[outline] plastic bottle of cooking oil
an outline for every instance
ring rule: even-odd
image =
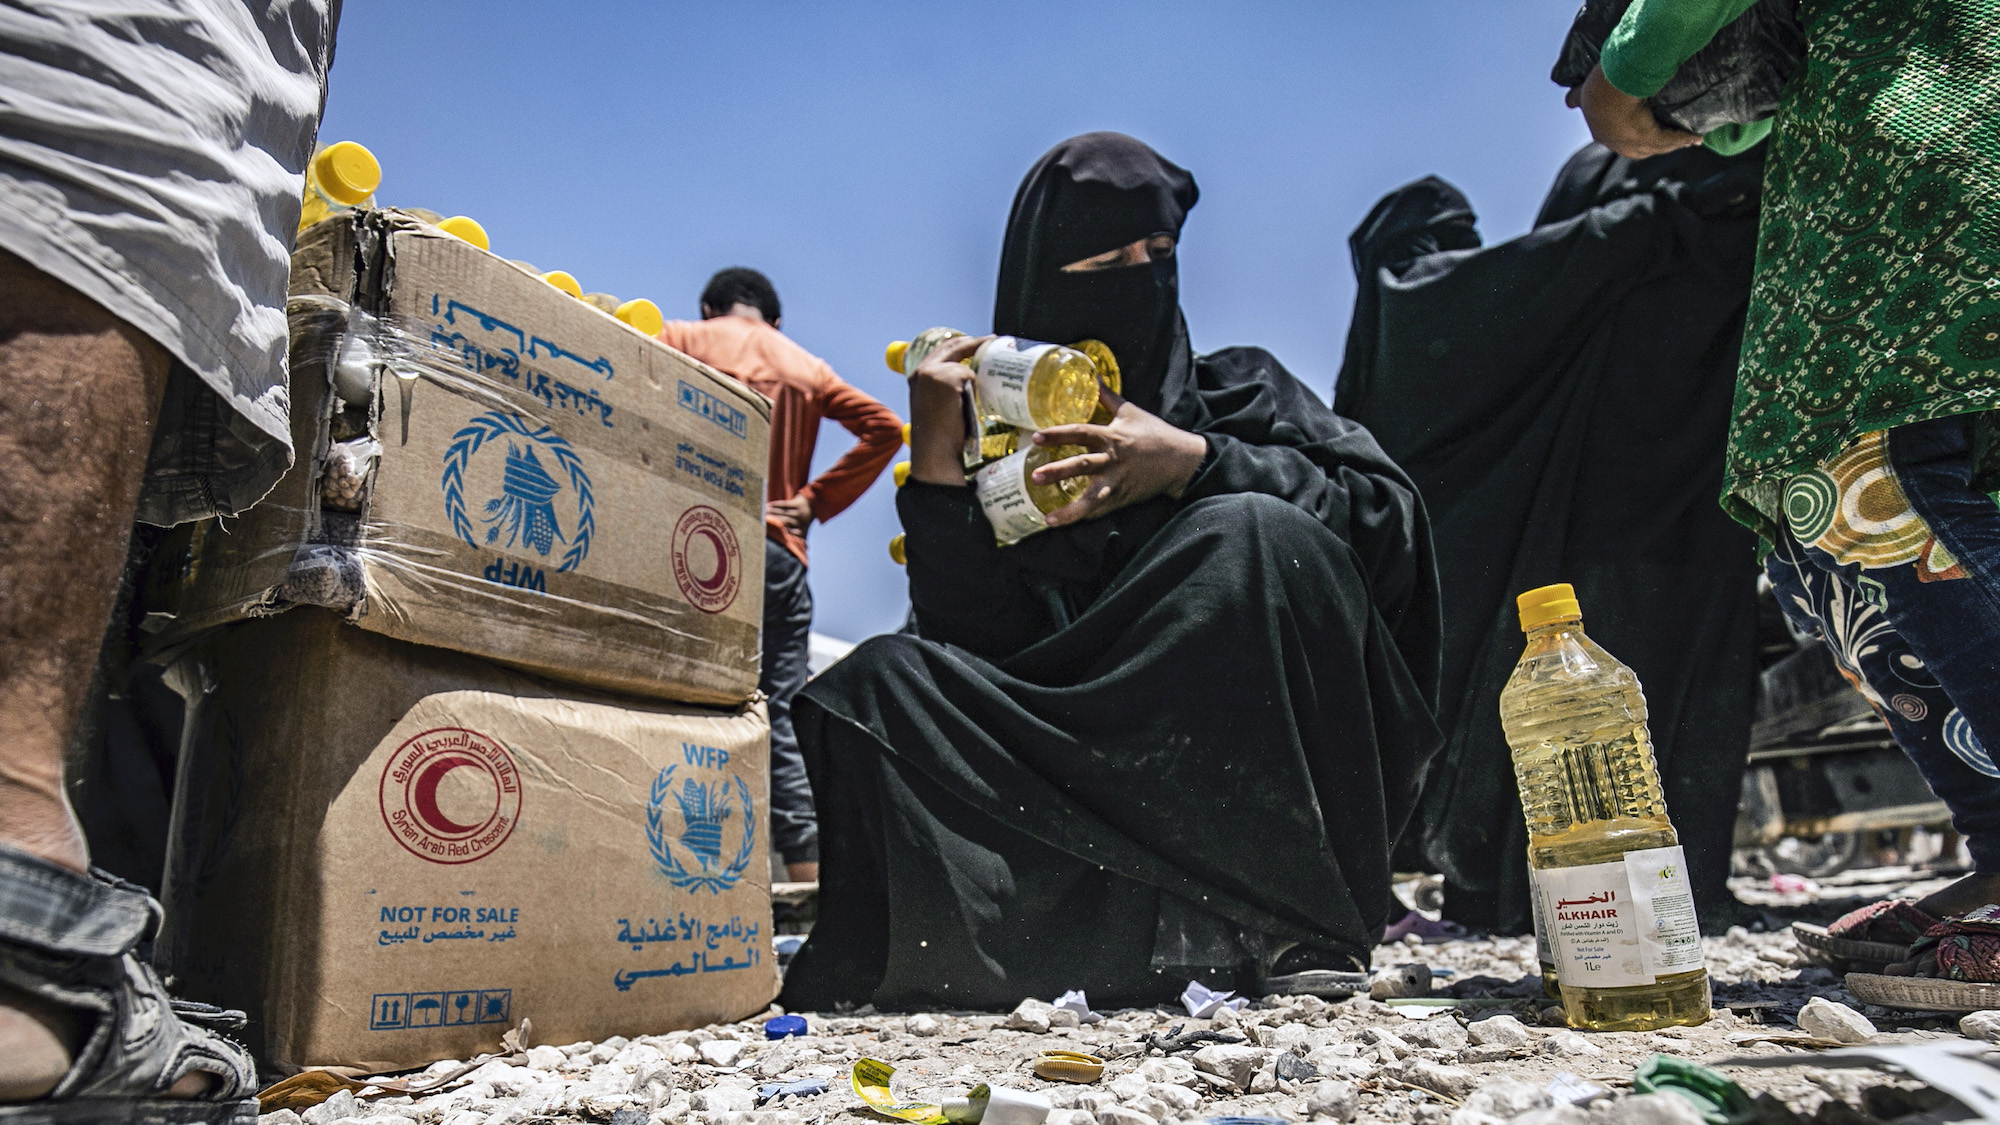
[[[1500,698],[1501,720],[1510,746],[1528,830],[1531,880],[1555,957],[1567,1022],[1573,1027],[1625,1031],[1704,1022],[1710,1014],[1710,995],[1685,859],[1667,811],[1650,739],[1645,700],[1636,675],[1586,636],[1572,586],[1561,584],[1528,591],[1516,600],[1527,646]]]
[[[1072,477],[1050,484],[1037,484],[1030,475],[1044,465],[1086,452],[1080,446],[1031,446],[985,464],[972,475],[975,492],[1001,546],[1008,545],[1048,528],[1044,516],[1082,496],[1089,483],[1089,476]]]
[[[302,230],[337,213],[368,204],[381,181],[381,168],[375,156],[365,147],[352,141],[341,141],[328,146],[317,153],[308,164],[302,209],[298,229]]]
[[[1098,406],[1098,369],[1089,356],[1074,348],[999,335],[982,344],[971,358],[977,397],[982,414],[1012,427],[1029,430],[1089,421]],[[915,371],[929,353],[945,341],[965,334],[943,327],[927,329],[910,342],[892,341],[884,355],[891,369],[907,375]]]

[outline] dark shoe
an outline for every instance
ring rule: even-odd
[[[157,929],[161,907],[141,889],[98,871],[85,876],[0,844],[0,981],[59,1007],[77,1010],[92,1022],[68,1072],[45,1099],[0,1105],[0,1125],[63,1125],[99,1121],[133,1122],[142,1125],[253,1125],[257,1117],[254,1068],[248,1050],[207,1027],[242,1027],[242,1014],[169,999],[157,975],[137,952]],[[169,1098],[166,1093],[187,1075],[208,1074],[208,1091],[194,1099]]]

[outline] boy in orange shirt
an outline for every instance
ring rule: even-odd
[[[794,881],[817,879],[818,835],[812,796],[790,717],[791,699],[807,679],[812,600],[806,581],[806,532],[813,521],[827,521],[854,502],[872,484],[900,446],[902,421],[893,410],[841,379],[830,366],[780,333],[781,306],[771,282],[758,271],[736,266],[714,274],[700,298],[701,322],[670,321],[658,336],[663,342],[741,381],[774,401],[766,503],[766,574],[760,687],[769,698],[771,729],[771,798],[773,843]],[[821,419],[834,419],[856,436],[856,444],[818,479],[808,479]]]

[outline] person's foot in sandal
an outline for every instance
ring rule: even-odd
[[[1882,975],[1932,978],[1982,984],[2000,983],[2000,905],[1988,904],[1954,917],[1945,918],[1932,927],[1912,946],[1910,957],[1903,962],[1887,966]]]
[[[0,1125],[34,1125],[109,1120],[185,1123],[255,1122],[255,1071],[247,1050],[209,1028],[241,1026],[241,1014],[172,1001],[138,951],[157,926],[159,906],[140,889],[96,873],[87,876],[0,844]]]

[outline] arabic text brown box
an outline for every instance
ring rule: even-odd
[[[165,958],[187,996],[248,1010],[252,1046],[264,1062],[397,1068],[491,1050],[509,1027],[531,1017],[537,1041],[558,1043],[662,1031],[754,1015],[775,996],[766,822],[768,721],[761,703],[733,712],[617,699],[561,687],[460,653],[403,643],[347,626],[326,610],[307,608],[213,632],[168,677],[198,702],[188,725],[167,881]]]
[[[452,648],[555,678],[615,692],[714,705],[744,703],[757,689],[764,557],[762,508],[770,403],[759,394],[503,260],[398,211],[360,211],[310,227],[295,249],[290,299],[293,439],[298,461],[267,499],[238,519],[201,521],[175,532],[158,553],[146,594],[149,627],[171,642],[223,623],[312,603],[341,611],[362,628],[412,642]],[[340,403],[332,388],[343,345],[361,339],[381,374],[368,428],[383,448],[358,516],[324,510],[319,495]]]

